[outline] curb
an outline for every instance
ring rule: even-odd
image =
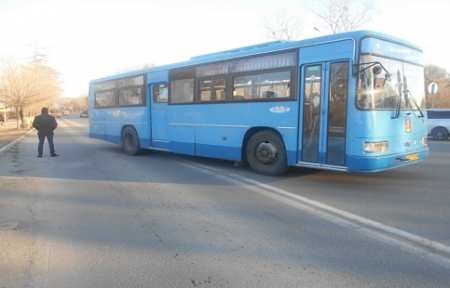
[[[1,147],[0,148],[0,154],[1,154],[6,151],[13,146],[21,141],[35,129],[32,128],[27,131],[22,135],[13,140],[7,144]]]

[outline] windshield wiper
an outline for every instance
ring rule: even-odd
[[[403,91],[402,92],[403,85],[400,72],[401,71],[397,70],[397,74],[398,90],[398,95],[399,95],[397,103],[395,112],[393,116],[390,118],[395,119],[399,118],[400,114],[401,106]]]
[[[412,102],[420,114],[418,117],[419,118],[424,118],[424,114],[422,110],[414,98],[415,97],[410,97],[408,96],[412,95],[408,87],[407,77],[405,76],[403,76],[404,90],[404,94],[405,100],[408,106],[413,110],[415,109],[412,107],[410,102]]]
[[[417,110],[420,114],[418,117],[419,118],[424,118],[424,114],[422,110],[415,99],[412,97],[408,97],[408,102],[411,101],[413,103]],[[405,93],[407,93],[407,95],[412,95],[410,91],[409,90],[405,90]],[[413,108],[413,106],[412,108],[410,103],[409,105],[412,110]]]

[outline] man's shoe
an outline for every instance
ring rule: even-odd
[[[60,155],[55,153],[50,155],[52,156],[50,157],[58,157]]]
[[[40,158],[44,157],[41,155],[36,156],[39,158]]]

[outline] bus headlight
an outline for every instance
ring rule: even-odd
[[[428,145],[428,138],[426,137],[422,137],[421,142],[423,146],[427,147]]]
[[[406,118],[404,124],[404,129],[406,133],[410,133],[412,130],[412,122],[410,118]]]
[[[388,141],[379,141],[375,142],[364,142],[364,152],[367,153],[387,153],[389,150],[389,145]]]

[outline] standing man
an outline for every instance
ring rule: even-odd
[[[57,123],[55,118],[48,113],[48,108],[45,107],[41,109],[41,114],[35,117],[33,123],[33,127],[38,130],[39,143],[38,146],[38,158],[42,158],[43,152],[43,145],[46,137],[49,145],[51,158],[52,157],[60,156],[55,153],[54,145],[53,140],[53,132],[57,127]]]

